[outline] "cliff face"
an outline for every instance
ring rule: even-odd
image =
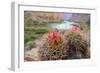
[[[74,13],[76,14],[73,14],[70,20],[74,22],[88,22],[90,19],[90,14],[84,14],[80,13],[82,14],[78,13]]]
[[[50,22],[59,22],[64,20],[63,17],[64,19],[63,15],[64,17],[63,13],[49,12],[42,12],[38,11],[40,12],[36,11],[32,12],[33,11],[25,11],[24,14],[26,20],[30,19],[33,20],[44,20]]]

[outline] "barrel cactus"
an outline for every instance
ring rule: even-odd
[[[67,57],[66,53],[67,51],[64,47],[63,49],[64,41],[64,36],[58,31],[52,31],[54,32],[50,32],[48,35],[48,39],[47,37],[48,44],[47,42],[49,50],[49,59],[51,60],[55,60],[64,58],[66,55]]]
[[[67,43],[69,47],[69,58],[73,58],[71,59],[76,58],[89,58],[89,55],[86,54],[88,54],[88,50],[89,50],[87,41],[83,39],[81,34],[73,32],[71,32],[66,36],[68,43]]]

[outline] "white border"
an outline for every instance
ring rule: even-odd
[[[12,28],[13,32],[12,33],[13,35],[12,46],[13,44],[12,49],[12,61],[11,68],[14,70],[21,70],[25,69],[28,70],[35,69],[33,70],[38,69],[47,69],[49,66],[49,68],[53,68],[57,67],[58,68],[78,66],[84,66],[88,65],[88,66],[92,65],[96,65],[96,52],[97,52],[95,48],[96,46],[95,42],[94,44],[96,34],[95,36],[95,34],[97,25],[95,24],[96,18],[95,16],[96,12],[95,8],[91,7],[78,6],[72,5],[74,6],[69,5],[61,6],[63,5],[57,6],[56,5],[54,6],[37,5],[33,5],[32,3],[26,3],[28,4],[22,3],[16,3],[18,2],[12,4],[13,6],[11,7],[15,7],[12,10],[13,15],[12,20],[12,24],[13,24]],[[66,12],[81,13],[87,13],[91,14],[91,59],[87,59],[75,60],[66,60],[60,61],[62,60],[56,61],[43,61],[39,62],[41,61],[37,62],[24,62],[24,48],[23,50],[24,46],[24,10],[35,11],[42,11],[57,12]]]

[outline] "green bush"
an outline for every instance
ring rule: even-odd
[[[90,25],[86,23],[82,23],[81,21],[80,26],[81,30],[86,32],[90,30]]]
[[[28,45],[31,50],[32,48],[37,46],[36,45],[34,41],[30,41],[26,43],[27,47]]]
[[[37,20],[33,20],[33,25],[39,25],[39,21]]]
[[[35,34],[43,34],[48,32],[48,30],[46,29],[37,29],[35,32]]]
[[[28,35],[25,37],[24,38],[24,42],[27,43],[29,41],[35,40],[37,37],[36,36]]]

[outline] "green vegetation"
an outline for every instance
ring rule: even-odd
[[[90,25],[86,23],[81,23],[83,22],[79,23],[80,25],[81,30],[86,32],[89,31],[90,31]]]
[[[26,43],[30,41],[33,41],[37,39],[43,35],[41,34],[47,33],[49,29],[50,28],[42,27],[37,27],[39,28],[33,27],[25,27],[24,30],[25,34],[24,32],[24,38],[25,36],[24,41]]]

